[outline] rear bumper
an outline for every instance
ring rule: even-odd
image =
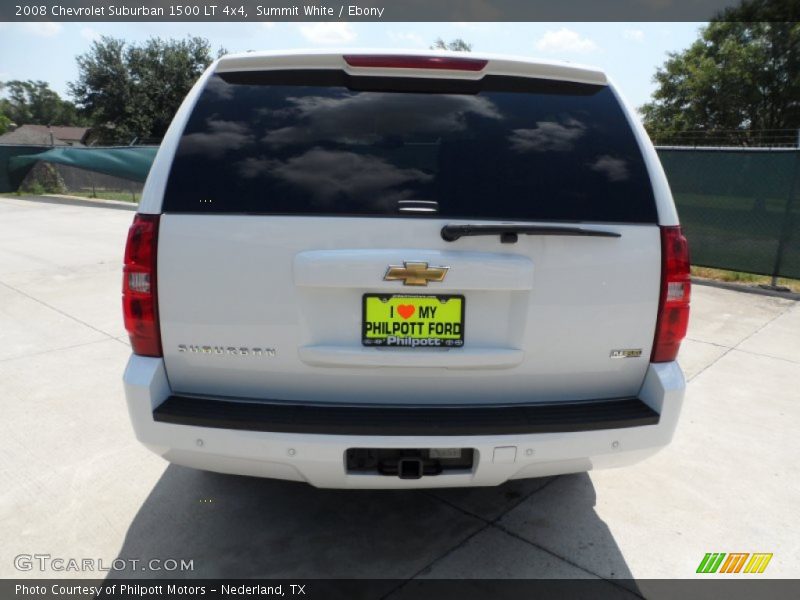
[[[638,398],[519,407],[442,408],[408,409],[398,408],[304,407],[246,402],[233,399],[200,399],[171,395],[162,360],[133,355],[123,376],[128,407],[137,438],[147,447],[173,463],[217,472],[304,481],[318,487],[355,488],[383,488],[492,486],[517,478],[535,477],[632,464],[657,452],[671,441],[683,401],[685,381],[677,363],[651,364]],[[472,471],[447,473],[410,480],[391,476],[346,472],[344,456],[348,448],[475,448],[475,458]]]
[[[161,423],[262,432],[372,436],[466,436],[544,433],[561,433],[657,425],[660,416],[644,402],[636,398],[526,405],[494,406],[421,406],[411,407],[316,405],[279,403],[266,401],[257,403],[241,399],[207,398],[171,395],[152,412],[154,420]]]

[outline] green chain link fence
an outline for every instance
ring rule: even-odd
[[[800,149],[742,149],[661,147],[658,152],[672,190],[682,226],[689,241],[692,265],[800,279]]]
[[[660,147],[658,151],[675,199],[681,222],[690,244],[692,264],[702,266],[780,277],[800,278],[800,149],[756,149]],[[89,148],[22,146],[0,146],[0,192],[15,191],[36,162],[42,160],[141,182],[145,180],[157,147]]]

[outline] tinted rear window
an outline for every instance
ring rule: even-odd
[[[180,141],[164,197],[165,212],[402,216],[401,207],[433,207],[422,216],[470,219],[657,222],[651,185],[634,136],[612,91],[608,87],[489,76],[479,82],[437,81],[397,78],[355,78],[338,71],[297,71],[214,75],[203,90]]]

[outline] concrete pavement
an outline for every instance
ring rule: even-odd
[[[120,378],[129,352],[120,314],[120,268],[126,231],[132,216],[129,211],[0,198],[0,543],[0,577],[91,577],[94,573],[19,572],[13,558],[22,553],[105,560],[165,558],[193,559],[194,571],[170,576],[225,577],[552,577],[617,579],[692,576],[705,552],[773,552],[765,577],[799,577],[800,456],[800,303],[695,285],[690,333],[679,357],[690,381],[682,420],[672,445],[652,459],[630,468],[508,483],[500,488],[396,492],[317,490],[303,484],[220,475],[171,466],[138,445],[129,426]]]

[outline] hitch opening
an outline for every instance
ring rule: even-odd
[[[418,458],[401,458],[398,462],[398,476],[402,479],[419,479],[423,476],[424,470],[424,465],[422,460]]]
[[[345,458],[347,473],[356,474],[375,474],[398,477],[402,479],[418,479],[422,477],[435,476],[444,473],[466,473],[473,470],[476,453],[475,449],[465,448],[350,448],[345,452]]]

